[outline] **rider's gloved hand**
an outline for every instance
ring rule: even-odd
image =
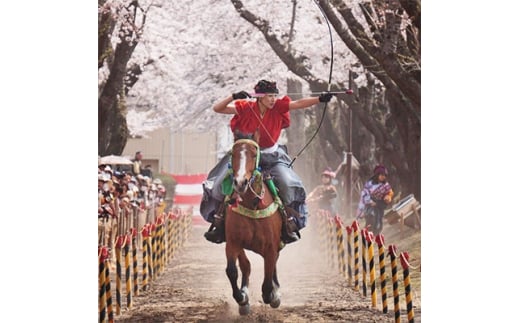
[[[329,102],[334,95],[335,94],[333,94],[329,92],[323,92],[323,93],[319,95],[319,102]]]
[[[233,100],[242,99],[251,98],[251,96],[245,91],[239,91],[241,92],[233,93],[232,96]]]

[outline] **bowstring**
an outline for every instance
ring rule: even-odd
[[[328,82],[328,86],[327,91],[330,92],[331,86],[332,75],[333,67],[333,44],[332,33],[330,25],[325,13],[322,8],[319,4],[317,0],[312,2],[314,2],[319,9],[326,22],[328,28],[330,40],[330,47],[331,61]],[[325,102],[322,114],[318,127],[312,136],[309,140],[293,159],[289,165],[290,168],[294,162],[315,138],[321,128],[324,118],[326,114],[326,109],[329,102]]]

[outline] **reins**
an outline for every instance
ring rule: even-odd
[[[264,181],[263,176],[259,169],[260,151],[259,145],[256,141],[249,139],[237,139],[233,145],[233,150],[237,145],[242,144],[253,145],[257,150],[255,165],[255,169],[252,174],[251,178],[247,180],[247,188],[246,192],[250,191],[254,197],[258,199],[259,202],[264,200],[265,194],[265,187],[267,185]],[[255,219],[269,217],[279,208],[279,204],[273,196],[273,201],[263,209],[250,209],[239,203],[238,203],[232,207],[233,211],[244,216]],[[261,189],[259,193],[254,189],[253,185],[258,177]],[[229,169],[229,174],[226,178],[230,184],[232,182],[233,170]],[[228,195],[228,201],[230,196]]]

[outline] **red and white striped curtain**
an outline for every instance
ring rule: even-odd
[[[203,193],[202,184],[207,178],[207,174],[190,174],[186,175],[182,174],[171,174],[177,184],[176,185],[173,202],[174,206],[184,209],[188,208],[192,206],[193,208],[193,215],[200,215],[199,209]]]

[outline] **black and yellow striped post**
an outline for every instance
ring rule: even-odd
[[[362,250],[361,254],[362,262],[362,290],[363,296],[367,296],[367,265],[366,261],[367,257],[366,255],[367,251],[366,250],[367,244],[366,237],[368,232],[368,228],[364,228],[361,230],[362,246]]]
[[[177,240],[177,214],[173,213],[172,212],[171,218],[172,216],[172,223],[171,242],[171,247],[170,245],[171,253],[171,258],[174,258],[175,256]]]
[[[398,288],[397,265],[397,248],[395,245],[391,245],[388,247],[388,251],[391,261],[391,266],[393,289],[394,309],[394,313],[395,323],[400,323],[400,316],[399,293]]]
[[[164,267],[163,260],[163,248],[164,244],[163,235],[164,230],[163,223],[161,215],[157,215],[157,224],[158,230],[157,228],[158,236],[157,253],[159,254],[157,255],[158,261],[158,274],[162,273]]]
[[[131,228],[130,230],[130,234],[132,238],[132,257],[133,263],[132,261],[133,277],[133,294],[136,296],[140,295],[139,294],[138,276],[139,274],[138,269],[137,242],[137,229],[135,228]]]
[[[125,258],[125,275],[127,307],[128,309],[132,308],[132,285],[131,272],[130,249],[130,245],[131,237],[128,233],[125,236],[125,242],[123,248],[123,250]]]
[[[180,242],[181,236],[180,238],[181,226],[181,217],[180,210],[179,210],[175,218],[174,227],[175,228],[174,233],[174,247],[177,252],[179,250]]]
[[[366,238],[367,244],[368,253],[369,271],[370,288],[371,292],[371,297],[372,307],[374,308],[378,307],[377,306],[376,287],[375,284],[376,279],[375,276],[375,272],[374,249],[373,244],[374,240],[374,237],[373,232],[367,232]]]
[[[166,241],[166,263],[169,263],[172,258],[171,247],[172,249],[172,244],[171,235],[173,227],[172,225],[171,212],[167,212],[165,219],[166,223],[166,231],[165,235]]]
[[[156,254],[156,246],[157,242],[156,233],[156,227],[155,223],[151,223],[150,226],[150,233],[151,245],[150,256],[151,260],[149,264],[149,265],[152,269],[150,276],[151,280],[153,281],[155,280],[157,275],[156,266],[157,261]]]
[[[149,233],[147,246],[148,250],[147,249],[148,257],[148,272],[149,282],[153,281],[155,272],[154,271],[154,260],[153,253],[154,249],[153,238],[155,227],[153,223],[150,223],[148,229]]]
[[[165,268],[167,263],[167,241],[166,237],[167,231],[167,223],[165,215],[165,213],[161,213],[160,218],[161,216],[161,271],[164,271]]]
[[[153,239],[155,239],[155,244],[152,239],[152,243],[154,246],[152,253],[153,252],[154,273],[153,277],[154,281],[158,276],[159,274],[160,262],[160,257],[159,253],[160,245],[160,226],[157,222],[158,218],[156,218],[156,219],[153,232]]]
[[[184,247],[184,245],[188,239],[189,235],[189,229],[190,229],[192,224],[192,220],[193,208],[191,208],[190,211],[184,213],[184,233],[183,237],[184,237],[182,246],[183,245]]]
[[[349,286],[352,286],[352,269],[351,265],[352,261],[352,248],[351,244],[352,236],[352,231],[353,231],[351,226],[346,226],[347,236],[347,266],[348,278],[348,282]]]
[[[114,323],[114,313],[112,305],[111,283],[110,278],[110,265],[109,265],[107,260],[104,260],[107,262],[105,266],[105,279],[106,295],[107,305],[108,323]]]
[[[185,233],[185,237],[184,242],[185,244],[188,240],[190,231],[192,225],[193,209],[192,207],[189,212],[186,215],[186,220]]]
[[[327,245],[328,239],[326,234],[327,230],[327,224],[325,216],[321,209],[320,208],[317,212],[319,241],[320,246],[321,254],[326,254],[328,251]]]
[[[413,323],[414,321],[414,314],[412,300],[411,286],[409,274],[409,266],[410,268],[409,259],[409,254],[406,252],[401,252],[400,256],[400,260],[403,271],[403,278],[405,290],[406,303],[407,309],[407,314],[408,322]]]
[[[98,284],[99,291],[98,296],[98,306],[99,322],[105,322],[106,318],[106,306],[107,302],[106,295],[106,289],[105,280],[106,278],[105,273],[106,259],[108,259],[108,248],[105,246],[98,246],[98,267],[99,271]]]
[[[176,246],[177,242],[177,214],[173,213],[172,214],[172,223],[171,242],[171,247],[170,245],[171,253],[171,258],[173,258],[175,257],[175,253],[177,250]]]
[[[163,214],[163,219],[164,223],[163,226],[164,230],[163,235],[164,243],[164,247],[163,254],[165,268],[169,261],[169,238],[168,236],[170,228],[169,219],[169,215],[166,213]]]
[[[185,210],[181,210],[180,225],[179,247],[182,247],[184,244],[185,239],[186,235],[186,212]]]
[[[379,263],[380,275],[381,293],[382,301],[382,307],[383,313],[388,313],[387,297],[386,284],[385,261],[385,255],[384,238],[383,234],[378,234],[375,238],[378,248]]]
[[[143,291],[147,290],[149,286],[148,279],[148,247],[149,229],[149,225],[145,224],[142,229],[141,233],[142,241],[142,287]]]
[[[169,233],[170,241],[169,239],[170,249],[170,259],[173,259],[175,255],[176,247],[176,230],[177,224],[176,226],[177,220],[177,216],[175,212],[170,213],[171,225],[171,230]]]
[[[328,244],[329,256],[330,264],[331,268],[334,268],[335,264],[335,252],[337,248],[337,246],[335,242],[334,243],[335,238],[334,221],[329,212],[326,212],[327,216],[328,224],[327,229],[328,227],[328,239],[329,243]]]
[[[339,270],[342,275],[346,278],[346,269],[345,256],[344,247],[343,228],[343,224],[340,217],[337,214],[334,218],[334,219],[336,226],[336,233],[337,251]]]
[[[358,221],[354,220],[352,224],[352,229],[354,234],[353,238],[354,252],[354,289],[359,292],[359,228],[360,230]]]
[[[155,230],[154,235],[156,240],[155,245],[155,252],[154,250],[155,255],[154,270],[156,272],[156,276],[160,275],[161,269],[161,257],[160,253],[161,245],[161,229],[160,218],[158,215],[155,219]]]
[[[122,293],[122,255],[121,251],[123,246],[125,242],[125,235],[118,235],[115,242],[116,262],[116,314],[119,315],[121,314],[122,302],[121,303]]]
[[[160,266],[160,272],[163,272],[165,267],[165,227],[164,214],[160,214],[159,218],[160,220],[160,246],[159,250]]]

